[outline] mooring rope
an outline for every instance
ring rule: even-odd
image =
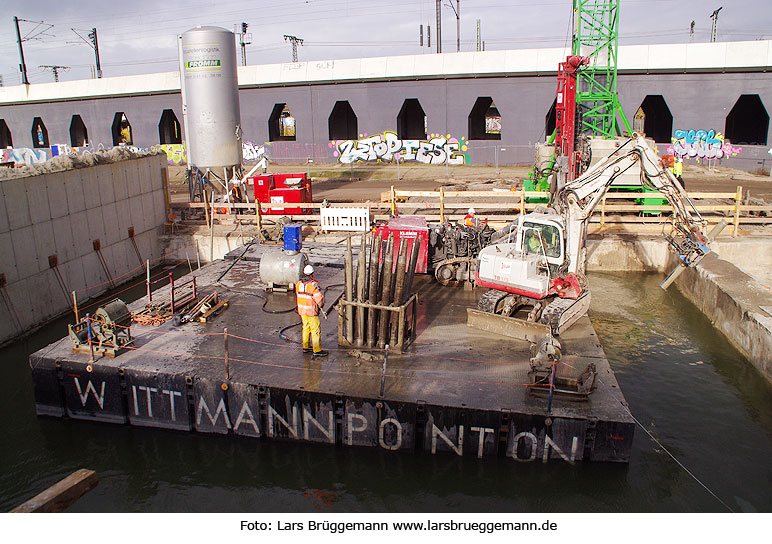
[[[627,412],[641,429],[669,456],[691,477],[711,495],[725,507],[730,511],[734,513],[734,510],[715,493],[674,456],[659,440],[652,435],[632,413],[628,406],[624,403],[620,403],[621,405]],[[569,364],[563,363],[575,370],[577,369]],[[600,376],[596,376],[599,382],[603,382]]]
[[[669,456],[690,476],[711,495],[733,514],[734,510],[726,503],[684,465],[654,436],[644,427],[632,413],[628,407],[623,404],[622,405],[633,419],[648,436]]]

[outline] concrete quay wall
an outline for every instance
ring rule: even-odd
[[[729,261],[720,258],[715,254],[708,254],[696,268],[687,268],[676,281],[676,285],[688,299],[694,303],[729,340],[753,365],[772,384],[772,293],[769,286],[755,280]],[[671,263],[675,266],[675,259],[671,259]],[[769,248],[766,253],[772,252]]]
[[[703,259],[697,267],[686,269],[676,281],[675,286],[709,318],[713,324],[751,363],[768,381],[772,383],[772,238],[759,236],[734,238],[722,237],[711,245],[714,251]],[[622,236],[607,236],[588,239],[588,271],[670,271],[677,266],[676,257],[668,251],[666,242],[662,238]]]
[[[100,251],[110,276],[117,278],[140,266],[145,259],[156,259],[162,255],[158,239],[166,219],[163,191],[163,179],[167,166],[166,155],[158,154],[48,173],[34,172],[29,176],[0,179],[0,282],[0,309],[5,317],[0,320],[0,344],[42,324],[72,307],[71,291],[76,290],[81,301],[107,291],[110,279],[95,248],[95,241],[99,240]],[[134,240],[128,234],[133,226]]]
[[[587,270],[592,271],[608,272],[627,271],[652,271],[669,272],[675,264],[663,236],[597,235],[589,238],[587,242]],[[743,272],[767,287],[772,287],[772,237],[762,236],[742,236],[735,238],[724,236],[711,243],[711,248],[720,258],[733,264]]]

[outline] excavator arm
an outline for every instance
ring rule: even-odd
[[[693,266],[709,251],[707,238],[704,233],[706,223],[680,184],[670,171],[662,165],[661,160],[645,140],[637,135],[623,144],[620,149],[634,142],[633,146],[626,154],[618,155],[619,150],[598,162],[582,175],[558,190],[555,196],[555,205],[566,220],[566,251],[569,262],[567,271],[584,274],[586,229],[590,216],[617,177],[638,164],[640,171],[641,185],[662,193],[673,208],[672,233],[665,236],[671,248],[685,266]]]

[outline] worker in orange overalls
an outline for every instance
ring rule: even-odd
[[[302,339],[303,353],[313,352],[314,357],[326,357],[329,353],[321,348],[321,329],[318,314],[324,303],[324,296],[317,281],[313,277],[314,268],[310,265],[306,265],[303,271],[304,277],[295,286],[297,309],[302,321]]]
[[[477,226],[477,220],[475,217],[475,212],[474,208],[469,207],[467,215],[464,218],[464,225],[469,227],[473,227]]]

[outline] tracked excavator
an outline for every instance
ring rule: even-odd
[[[662,285],[663,289],[685,267],[695,266],[710,252],[709,243],[725,225],[724,221],[706,234],[706,223],[678,181],[663,164],[651,145],[641,136],[635,134],[616,151],[605,157],[575,179],[566,183],[552,194],[550,205],[521,216],[511,227],[505,238],[482,249],[477,260],[476,285],[490,289],[480,297],[477,309],[468,308],[468,326],[531,342],[530,381],[529,391],[535,396],[556,395],[573,400],[586,400],[594,388],[596,368],[592,362],[574,378],[558,377],[556,366],[561,357],[560,335],[587,312],[591,303],[585,275],[587,227],[591,214],[615,180],[629,170],[639,170],[641,185],[663,194],[674,209],[670,232],[665,236],[670,248],[679,258],[679,266]]]
[[[544,344],[544,337],[557,337],[588,311],[590,304],[590,295],[585,277],[586,240],[587,226],[592,212],[617,178],[632,169],[639,169],[641,185],[662,193],[674,209],[670,233],[665,235],[671,250],[675,252],[683,266],[695,266],[710,250],[707,243],[719,232],[705,233],[706,222],[701,216],[683,188],[657,155],[651,144],[636,133],[617,150],[599,161],[580,176],[554,191],[549,205],[522,216],[510,228],[503,240],[482,249],[477,260],[476,285],[490,289],[479,298],[478,312],[469,311],[470,326],[474,317],[485,319],[480,313],[509,317],[505,326],[510,336]]]

